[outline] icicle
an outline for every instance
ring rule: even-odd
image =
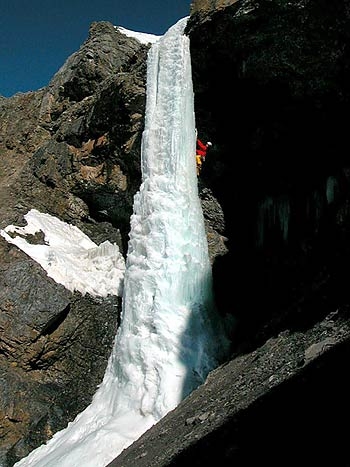
[[[281,197],[278,203],[278,214],[280,227],[282,232],[284,242],[285,240],[286,242],[288,238],[288,234],[290,215],[290,205],[288,197]]]
[[[336,177],[332,176],[331,176],[327,178],[326,185],[326,196],[328,204],[332,203],[334,200],[338,190],[338,182]]]
[[[257,226],[257,244],[259,247],[263,246],[266,234],[266,232],[275,226],[278,225],[281,231],[284,241],[287,241],[288,235],[290,216],[290,204],[287,196],[282,196],[274,198],[268,196],[258,205]]]

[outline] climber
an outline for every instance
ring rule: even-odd
[[[197,173],[198,176],[200,172],[202,164],[205,159],[207,152],[208,148],[212,146],[212,144],[209,140],[205,145],[198,137],[197,139],[196,159]]]

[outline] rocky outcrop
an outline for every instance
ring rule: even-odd
[[[29,118],[32,129],[23,128],[23,132],[29,136],[35,131],[45,134],[37,145],[33,145],[31,153],[24,151],[27,158],[17,163],[16,169],[22,171],[13,187],[16,192],[15,199],[21,198],[22,204],[33,206],[32,199],[36,200],[36,209],[43,208],[65,220],[83,220],[89,218],[93,220],[106,221],[121,228],[127,225],[132,208],[133,195],[139,186],[140,168],[139,156],[145,100],[145,59],[148,48],[137,41],[122,34],[111,23],[92,23],[89,39],[84,43],[79,51],[71,56],[46,88],[32,98],[34,119]],[[22,130],[21,123],[16,120],[24,118],[16,115],[17,108],[12,103],[12,99],[21,101],[30,99],[25,95],[18,95],[3,104],[7,120],[11,120],[14,130],[14,138],[19,142],[11,148],[18,158],[17,146],[22,144],[16,132]],[[125,246],[128,227],[124,228],[122,234]],[[3,131],[9,140],[8,124]],[[8,156],[7,150],[3,157],[4,162]],[[30,156],[30,162],[25,163]]]
[[[194,0],[191,4],[191,14],[193,15],[194,13],[201,12],[208,12],[221,9],[233,4],[234,3],[238,1],[239,0]]]
[[[97,245],[106,240],[117,243],[125,254],[133,197],[140,183],[140,140],[143,127],[147,46],[122,34],[109,22],[91,24],[89,37],[79,50],[68,59],[45,89],[0,100],[0,229],[10,224],[23,225],[23,217],[32,207],[80,227]],[[8,467],[61,429],[90,403],[97,386],[101,382],[114,338],[120,311],[119,297],[96,298],[68,291],[48,277],[43,269],[23,253],[0,237],[0,419],[0,464]],[[43,242],[39,237],[32,241]]]

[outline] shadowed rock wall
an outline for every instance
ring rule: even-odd
[[[223,312],[233,313],[239,320],[235,342],[255,345],[257,336],[262,341],[285,327],[286,314],[293,323],[297,317],[289,314],[289,306],[299,303],[298,319],[306,325],[349,299],[342,271],[349,260],[349,173],[350,161],[344,149],[348,144],[347,125],[343,115],[349,115],[349,79],[350,61],[349,38],[349,4],[346,0],[330,4],[322,0],[318,2],[304,0],[300,2],[242,0],[224,8],[210,11],[205,8],[206,2],[195,2],[197,9],[191,16],[187,31],[190,35],[197,125],[199,136],[214,143],[204,166],[201,183],[219,202],[225,219],[226,255],[218,257],[214,264],[215,283],[218,303]]]

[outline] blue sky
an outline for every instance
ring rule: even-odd
[[[69,56],[78,49],[87,37],[90,24],[94,21],[104,20],[131,30],[156,34],[162,34],[180,18],[189,15],[191,0],[0,0],[0,94],[7,97],[19,92],[35,90],[47,85],[52,77]]]

